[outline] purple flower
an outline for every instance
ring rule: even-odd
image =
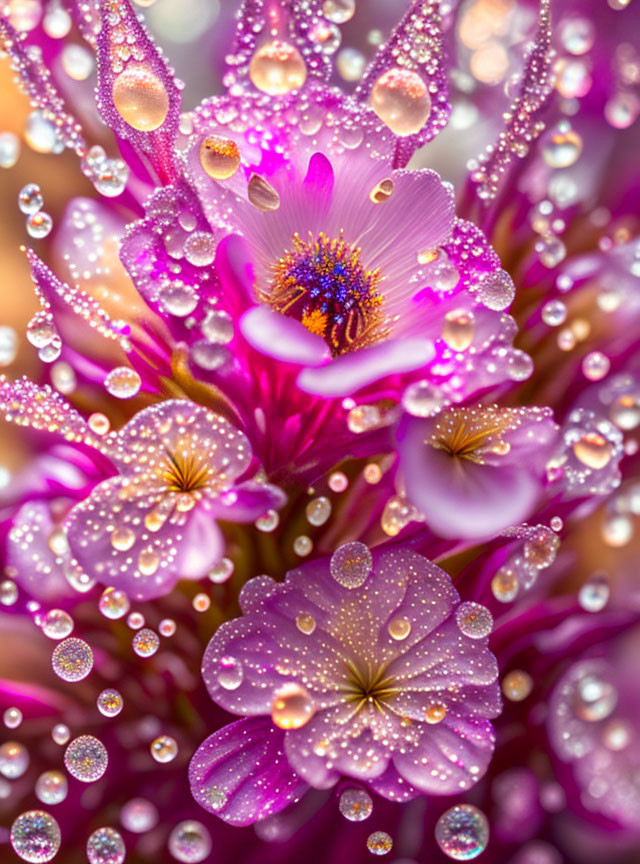
[[[179,578],[201,579],[223,554],[223,539],[215,520],[250,521],[284,502],[284,495],[277,487],[253,481],[236,482],[239,477],[246,474],[252,463],[251,447],[246,437],[221,416],[187,401],[171,400],[140,411],[108,444],[106,451],[119,473],[96,486],[89,496],[70,511],[65,523],[71,553],[86,574],[103,583],[125,590],[133,598],[146,599],[167,593]]]
[[[432,530],[445,537],[487,537],[527,519],[542,496],[545,483],[545,467],[557,441],[558,429],[549,408],[504,408],[494,405],[480,405],[475,407],[450,408],[427,420],[406,416],[400,430],[400,471],[409,501],[419,510]]]
[[[422,793],[449,794],[468,789],[484,774],[496,742],[489,719],[500,712],[497,662],[486,646],[492,618],[479,604],[458,604],[460,599],[447,574],[422,556],[403,548],[372,553],[360,542],[339,547],[330,560],[317,560],[289,574],[282,585],[264,576],[248,582],[240,597],[244,616],[221,626],[210,642],[203,660],[203,676],[212,699],[222,707],[245,718],[213,734],[200,746],[191,764],[192,792],[203,807],[236,824],[247,824],[285,807],[307,785],[328,789],[343,775],[368,783],[378,794],[393,800],[407,800]],[[278,781],[267,787],[256,776],[262,772]],[[256,756],[254,737],[260,738],[261,756]]]

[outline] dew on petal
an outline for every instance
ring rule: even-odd
[[[70,737],[70,729],[64,724],[61,723],[54,726],[51,733],[53,741],[57,744],[62,746],[68,742]]]
[[[130,602],[125,592],[119,589],[109,587],[102,593],[99,603],[99,610],[105,617],[112,620],[116,620],[123,617],[129,612],[130,606]]]
[[[411,623],[407,618],[401,617],[394,617],[387,623],[387,629],[390,636],[397,641],[403,641],[411,634]]]
[[[117,367],[110,372],[106,377],[104,383],[106,389],[109,394],[119,399],[128,399],[138,394],[142,383],[140,376],[135,370],[128,367]]]
[[[531,693],[533,686],[533,680],[529,674],[522,670],[513,670],[506,674],[502,681],[502,690],[506,698],[514,702],[520,702],[527,698]]]
[[[220,659],[217,676],[218,683],[226,690],[235,690],[241,685],[243,678],[243,672],[241,664],[234,658],[229,656],[225,656]]]
[[[225,180],[234,175],[240,166],[240,152],[235,141],[217,136],[211,136],[204,139],[200,147],[200,161],[205,172],[211,177],[218,180]]]
[[[362,543],[355,541],[339,547],[332,555],[330,565],[331,575],[339,584],[346,588],[353,589],[363,585],[370,573],[373,565],[373,561],[371,553],[367,546]]]
[[[377,116],[398,136],[409,136],[420,131],[428,119],[431,112],[431,100],[426,86],[420,75],[411,70],[395,67],[384,72],[374,84],[370,97],[370,103]]]
[[[282,729],[297,729],[305,726],[315,713],[315,706],[309,693],[303,686],[295,682],[287,682],[275,692],[272,704],[271,715],[274,724]]]
[[[299,51],[293,45],[281,40],[276,40],[261,46],[255,53],[250,63],[249,72],[252,83],[260,90],[272,96],[283,95],[299,88],[304,84],[307,74],[305,63]]]
[[[493,626],[493,619],[491,613],[484,605],[470,601],[460,603],[460,605],[456,611],[456,622],[461,632],[470,638],[475,639],[483,638],[487,636],[491,633]]]
[[[308,613],[300,613],[296,618],[296,625],[299,631],[306,635],[312,634],[316,628],[316,622],[313,616]]]
[[[163,82],[145,65],[131,64],[116,77],[113,83],[113,102],[117,111],[125,122],[138,131],[149,132],[158,129],[165,121],[169,108],[169,97]]]
[[[3,721],[6,727],[10,729],[14,729],[20,726],[23,718],[22,711],[16,707],[8,707],[3,714]]]

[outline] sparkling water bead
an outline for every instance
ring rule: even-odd
[[[491,633],[493,625],[493,619],[489,610],[481,604],[469,601],[460,604],[456,612],[456,622],[461,632],[466,636],[473,639],[479,639],[487,636]]]
[[[10,842],[17,855],[24,861],[38,864],[52,860],[58,852],[61,842],[61,833],[57,821],[49,814],[41,810],[33,810],[20,814],[13,823],[10,834]]]
[[[283,95],[298,89],[305,83],[307,72],[304,60],[297,48],[284,41],[276,40],[263,45],[257,50],[252,58],[249,68],[249,73],[252,83],[260,90],[272,96]]]
[[[29,236],[35,239],[43,239],[50,233],[53,226],[53,219],[49,214],[41,210],[28,216],[25,223],[27,232]]]
[[[339,803],[339,808],[340,812],[348,821],[357,822],[366,820],[371,815],[373,808],[373,802],[369,794],[363,789],[353,788],[345,790],[340,796]]]
[[[462,861],[470,860],[481,854],[487,847],[489,836],[489,825],[486,816],[475,806],[468,804],[460,804],[452,807],[440,816],[436,824],[435,833],[436,840],[440,848],[446,855],[455,860]]]
[[[120,816],[122,825],[125,829],[134,833],[141,834],[151,830],[157,825],[159,817],[156,807],[149,801],[143,798],[134,798],[127,802],[123,807]]]
[[[92,833],[88,839],[86,850],[89,864],[121,864],[125,861],[126,848],[122,837],[119,832],[112,828],[108,827],[104,827],[98,829]]]
[[[135,370],[128,367],[119,367],[112,370],[106,377],[104,382],[105,388],[110,395],[120,399],[126,399],[131,398],[139,392],[141,385],[141,380],[140,376]]]
[[[97,698],[97,706],[101,714],[107,717],[115,717],[121,712],[124,703],[121,694],[115,689],[109,688],[102,691]]]
[[[298,729],[305,725],[313,716],[315,712],[315,707],[311,696],[303,686],[295,682],[287,682],[275,692],[272,704],[271,716],[275,725],[284,730]]]
[[[426,85],[420,76],[414,71],[394,67],[383,73],[373,86],[370,96],[370,104],[377,116],[398,136],[408,136],[419,132],[427,121],[431,112],[431,100]]]
[[[68,727],[64,724],[56,724],[53,728],[51,734],[52,738],[55,743],[59,745],[63,745],[67,743],[70,737],[70,731]]]
[[[337,549],[331,557],[330,566],[331,575],[339,584],[346,588],[354,589],[363,585],[370,573],[373,565],[373,561],[371,553],[367,546],[357,541],[345,544]]]
[[[168,846],[170,854],[178,861],[187,864],[195,864],[204,860],[209,854],[211,850],[211,839],[207,828],[199,822],[194,820],[186,820],[176,825],[169,837]]]
[[[130,64],[127,68],[116,77],[113,84],[113,102],[122,119],[138,131],[147,132],[157,129],[162,125],[167,116],[169,108],[169,99],[167,91],[161,79],[147,66]]]
[[[123,617],[129,612],[130,606],[130,602],[125,592],[115,588],[111,587],[106,589],[101,596],[99,603],[99,610],[105,617],[112,620],[116,620]]]
[[[465,351],[472,344],[475,333],[475,317],[472,312],[462,309],[457,309],[446,313],[443,325],[442,333],[442,337],[447,346],[454,351],[459,352]]]
[[[234,690],[238,688],[242,682],[243,678],[243,670],[239,661],[234,658],[229,656],[225,656],[220,659],[217,677],[219,683],[225,690]]]
[[[80,681],[89,675],[93,667],[94,660],[93,653],[89,645],[82,639],[71,637],[59,643],[54,650],[52,657],[52,664],[54,671],[59,677],[68,682]]]
[[[209,571],[208,578],[215,584],[221,584],[227,581],[232,576],[234,569],[234,565],[230,558],[224,557]]]
[[[218,180],[225,180],[234,175],[240,166],[240,153],[236,142],[231,139],[215,136],[211,136],[204,139],[200,147],[200,161],[205,172],[211,177]]]
[[[40,188],[37,184],[31,183],[23,187],[20,191],[18,197],[18,206],[21,212],[27,215],[31,215],[37,213],[43,205],[44,201]]]
[[[36,795],[40,801],[48,805],[54,805],[60,803],[66,799],[68,791],[68,782],[66,776],[60,772],[55,770],[50,770],[42,773],[38,778],[36,782],[35,791]]]
[[[369,835],[367,839],[367,848],[370,853],[379,856],[388,854],[393,847],[393,841],[388,833],[381,831],[376,831]]]
[[[10,729],[14,729],[20,726],[23,718],[22,711],[16,707],[8,707],[3,714],[3,721],[6,727]]]
[[[48,638],[56,640],[64,639],[70,635],[73,630],[74,625],[73,620],[69,614],[63,610],[57,609],[52,609],[46,613],[43,620],[42,627],[43,632]]]
[[[606,605],[609,599],[610,593],[610,588],[608,580],[605,574],[594,574],[580,589],[578,593],[578,601],[581,607],[586,611],[594,613],[601,611]]]
[[[29,754],[27,749],[21,743],[14,741],[6,741],[0,747],[0,774],[8,779],[16,779],[22,776],[27,770],[29,763]]]
[[[178,745],[174,738],[166,735],[162,735],[152,741],[150,748],[151,755],[158,763],[167,763],[173,761],[178,752]]]
[[[305,510],[307,520],[312,525],[317,527],[326,523],[331,514],[331,502],[324,495],[314,499],[307,504]]]
[[[64,758],[65,767],[72,776],[81,781],[87,783],[96,781],[104,775],[108,764],[108,752],[100,740],[90,735],[82,735],[72,741],[66,748]]]
[[[522,670],[513,670],[504,676],[502,683],[502,691],[506,698],[514,702],[520,702],[527,698],[530,694],[533,687],[533,680],[529,674]]]
[[[351,19],[355,12],[355,0],[325,0],[322,6],[322,13],[328,20],[335,24],[341,24],[345,23]]]
[[[137,632],[132,641],[133,650],[138,656],[145,657],[153,656],[157,652],[160,643],[158,635],[152,630],[148,628],[143,628]]]

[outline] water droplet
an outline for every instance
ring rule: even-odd
[[[391,178],[387,178],[376,184],[376,186],[371,191],[369,196],[371,201],[376,204],[381,204],[390,198],[393,192],[394,187],[394,183]]]
[[[621,429],[627,431],[634,429],[640,424],[640,400],[637,395],[631,394],[623,394],[615,399],[612,403],[610,409],[610,416],[612,421]]]
[[[466,636],[473,639],[478,639],[486,637],[491,633],[493,626],[493,619],[490,611],[483,605],[472,601],[468,601],[460,604],[456,612],[456,622],[461,632]]]
[[[363,544],[357,541],[345,544],[337,549],[332,555],[330,563],[330,571],[333,578],[341,585],[346,588],[353,589],[363,585],[370,573],[373,565],[373,560],[370,550]]]
[[[331,474],[328,481],[329,488],[334,492],[339,493],[344,491],[348,488],[349,482],[347,476],[342,472],[338,471]]]
[[[188,317],[197,307],[199,300],[197,293],[189,286],[169,285],[161,289],[159,293],[159,298],[165,311],[171,315],[180,318]]]
[[[141,383],[140,375],[134,370],[128,367],[117,367],[110,372],[106,377],[104,382],[105,388],[110,395],[120,399],[127,399],[136,395],[140,391]]]
[[[256,520],[255,523],[257,529],[264,533],[270,533],[276,529],[280,521],[277,511],[270,509],[263,515]]]
[[[22,213],[29,215],[37,213],[43,205],[44,201],[40,188],[37,184],[31,183],[24,186],[20,191],[18,197],[18,206]]]
[[[122,837],[119,832],[112,828],[108,827],[104,827],[98,829],[92,833],[88,839],[86,849],[89,864],[121,864],[125,861],[126,848]]]
[[[325,524],[331,515],[331,501],[323,495],[310,501],[305,508],[306,516],[309,523],[317,527]]]
[[[214,584],[221,584],[229,580],[234,571],[234,566],[233,561],[226,557],[223,557],[209,572],[208,577]]]
[[[134,833],[142,834],[154,828],[158,822],[158,812],[155,806],[147,800],[142,798],[134,798],[129,801],[123,806],[120,817],[122,825],[125,829]]]
[[[586,355],[582,362],[582,371],[586,378],[591,381],[598,381],[605,377],[608,373],[611,365],[608,357],[599,351],[593,351]]]
[[[433,415],[441,409],[445,401],[442,392],[430,382],[427,380],[420,380],[409,385],[402,394],[402,404],[405,411],[413,416],[420,417],[428,417]]]
[[[200,147],[200,162],[207,175],[217,180],[225,180],[234,175],[240,166],[240,153],[236,142],[231,139],[215,136],[211,136],[204,139]]]
[[[82,639],[71,637],[59,643],[54,650],[52,657],[53,670],[59,677],[68,682],[80,681],[89,675],[93,667],[94,660],[93,653],[89,645]]]
[[[440,816],[436,824],[435,833],[436,840],[440,848],[446,855],[455,860],[470,860],[481,854],[487,847],[489,836],[489,823],[484,813],[471,804],[460,804],[452,807]]]
[[[3,721],[6,727],[10,729],[14,729],[19,727],[22,721],[23,717],[22,711],[16,707],[8,707],[3,714]]]
[[[54,742],[59,745],[63,745],[67,743],[70,737],[70,731],[68,727],[64,724],[57,724],[53,727],[51,735]]]
[[[393,841],[388,833],[381,831],[376,831],[369,835],[367,842],[367,848],[370,853],[379,856],[388,854],[393,847]]]
[[[538,569],[544,569],[550,566],[555,559],[560,545],[560,540],[557,535],[549,529],[543,526],[539,526],[536,530],[534,535],[528,538],[524,544],[523,550],[525,559]]]
[[[195,231],[188,236],[184,244],[184,255],[188,262],[194,266],[199,267],[207,267],[212,264],[215,258],[216,250],[216,242],[214,236],[208,232],[202,231]]]
[[[555,169],[569,167],[577,161],[582,152],[583,144],[581,137],[563,121],[558,128],[551,130],[541,143],[542,156],[548,166]]]
[[[617,691],[613,685],[596,674],[588,673],[582,676],[576,685],[574,704],[574,709],[577,716],[588,722],[597,722],[610,716],[616,706],[618,699]]]
[[[178,752],[178,745],[174,738],[167,735],[161,735],[152,741],[150,748],[151,755],[158,763],[167,763],[174,760]]]
[[[312,634],[316,628],[316,622],[312,615],[308,613],[300,613],[296,618],[296,625],[299,630],[306,635]]]
[[[374,84],[370,96],[370,104],[377,116],[398,136],[409,136],[420,131],[428,119],[431,112],[431,100],[425,83],[417,73],[411,70],[394,67],[383,73]]]
[[[128,528],[124,527],[122,528],[117,528],[112,532],[110,540],[112,546],[119,551],[127,551],[134,545],[136,537],[133,531]]]
[[[36,781],[35,790],[36,795],[40,801],[48,805],[54,805],[60,803],[66,799],[68,792],[68,782],[66,776],[59,771],[51,770],[42,773]]]
[[[230,315],[224,311],[214,310],[210,310],[201,325],[202,332],[208,342],[218,345],[228,344],[233,339],[234,331],[233,321]]]
[[[488,308],[494,311],[502,311],[508,307],[512,302],[515,296],[515,288],[512,280],[508,273],[502,269],[493,273],[489,273],[482,277],[477,287],[477,296],[479,301]]]
[[[432,725],[435,725],[441,722],[446,717],[447,711],[447,707],[442,703],[432,703],[425,709],[425,718],[427,722]]]
[[[300,535],[294,539],[293,548],[296,554],[302,557],[309,555],[313,547],[313,541],[306,535]]]
[[[513,670],[505,675],[502,681],[502,690],[506,698],[514,702],[520,702],[527,698],[530,694],[533,687],[533,681],[530,675],[526,672],[522,670]]]
[[[168,638],[174,635],[176,631],[177,627],[176,622],[172,619],[163,619],[158,626],[158,631],[163,637]]]
[[[125,592],[119,589],[109,587],[102,593],[99,603],[99,609],[103,616],[109,619],[114,620],[120,619],[126,615],[130,608],[130,602]]]
[[[194,820],[186,820],[178,824],[171,832],[168,843],[168,847],[171,854],[176,860],[185,864],[195,864],[204,860],[209,854],[211,850],[211,837],[205,826]]]
[[[516,570],[508,564],[505,564],[497,571],[492,580],[491,585],[492,593],[497,600],[504,603],[512,602],[517,597],[519,590],[519,583]]]
[[[272,704],[271,715],[274,724],[284,730],[301,728],[311,719],[315,712],[315,707],[311,696],[303,686],[295,682],[287,682],[275,692]]]
[[[158,650],[160,642],[158,635],[152,630],[148,628],[143,628],[134,635],[132,642],[132,646],[135,653],[141,657],[149,657],[154,655]]]
[[[337,24],[341,24],[345,23],[351,19],[355,12],[355,0],[325,0],[322,7],[322,13],[331,22]]]
[[[109,688],[102,691],[97,698],[97,706],[100,713],[107,717],[112,717],[116,716],[121,712],[124,703],[121,695],[116,689]]]
[[[307,76],[307,70],[302,56],[295,47],[284,41],[276,40],[260,47],[253,56],[249,69],[249,74],[252,82],[260,90],[272,96],[282,95],[298,89],[304,84]]]
[[[555,327],[561,325],[566,320],[567,314],[567,309],[564,303],[558,300],[553,300],[548,302],[543,306],[542,313],[542,319],[548,326]]]
[[[370,796],[364,789],[356,788],[350,788],[341,793],[339,801],[339,809],[341,814],[348,820],[354,822],[358,822],[366,820],[371,815],[373,808],[373,802]]]
[[[149,132],[157,129],[165,122],[169,109],[169,99],[167,91],[161,79],[147,66],[131,64],[116,77],[113,83],[113,104],[124,121],[138,131]]]
[[[18,742],[12,741],[6,741],[0,747],[0,774],[8,779],[15,779],[21,777],[27,769],[29,764],[29,752],[23,745]]]
[[[229,656],[225,656],[220,659],[217,679],[220,686],[227,690],[235,690],[241,685],[243,678],[243,672],[241,664],[234,658]]]
[[[73,630],[74,624],[73,620],[69,614],[63,610],[59,609],[52,609],[46,613],[43,620],[42,629],[45,635],[49,638],[56,640],[63,639],[70,635]]]
[[[260,211],[265,212],[270,212],[276,210],[280,207],[280,197],[277,191],[269,182],[259,175],[254,173],[250,177],[247,190],[248,198],[249,202]]]
[[[137,612],[132,612],[127,618],[127,625],[131,628],[129,629],[138,630],[144,626],[145,622],[145,618],[141,613]]]
[[[461,309],[449,311],[445,316],[442,333],[442,338],[451,349],[457,352],[465,351],[472,344],[475,333],[475,317],[472,312]]]
[[[51,216],[44,211],[41,210],[27,217],[25,225],[27,233],[32,237],[36,239],[43,239],[50,233],[53,226],[53,220]]]
[[[605,467],[609,462],[611,458],[611,446],[608,440],[596,432],[587,432],[572,444],[572,449],[577,459],[585,465],[595,470],[599,470]]]
[[[403,641],[411,634],[411,623],[407,618],[401,617],[394,617],[387,623],[387,629],[390,636],[397,641]]]
[[[14,133],[8,132],[0,133],[0,167],[7,169],[12,168],[16,163],[20,154],[20,142],[18,138]]]
[[[91,735],[82,735],[70,742],[65,751],[64,760],[65,766],[71,775],[82,782],[93,782],[101,778],[107,769],[108,757],[107,750],[100,740]]]
[[[61,833],[58,823],[50,814],[40,810],[33,810],[20,814],[13,823],[10,834],[10,842],[17,855],[23,860],[32,864],[39,864],[52,860],[58,852],[61,842]]]
[[[578,595],[578,600],[581,607],[586,611],[594,613],[601,611],[606,605],[609,599],[610,593],[609,583],[605,574],[594,574],[580,589]]]

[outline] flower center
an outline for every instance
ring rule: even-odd
[[[310,332],[324,337],[334,357],[366,347],[386,337],[390,331],[388,319],[381,312],[383,297],[377,289],[381,277],[378,270],[367,271],[360,261],[360,249],[345,242],[341,234],[338,239],[331,239],[321,232],[316,238],[311,233],[306,241],[297,234],[293,235],[292,246],[273,266],[273,279],[269,290],[261,293],[261,299],[277,311],[298,319]]]
[[[438,421],[432,434],[425,442],[437,449],[442,450],[452,457],[461,458],[482,464],[486,453],[505,455],[509,452],[510,444],[501,437],[513,427],[509,412],[498,413],[494,408],[472,409],[461,408],[446,413]]]
[[[346,677],[341,690],[345,695],[347,701],[355,703],[358,710],[368,705],[383,711],[383,706],[397,693],[397,689],[394,685],[394,677],[386,675],[386,665],[375,666],[370,663],[358,665],[348,660]]]
[[[206,485],[209,477],[209,469],[206,462],[198,456],[191,453],[172,453],[167,450],[166,459],[162,467],[162,476],[170,492],[190,493],[202,488]]]

